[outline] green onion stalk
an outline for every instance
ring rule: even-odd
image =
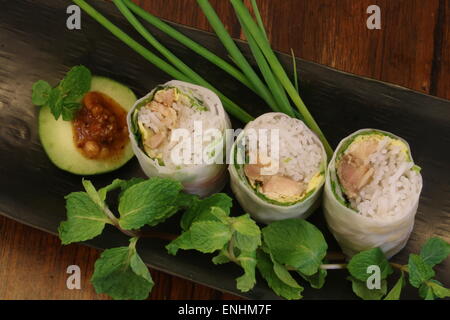
[[[232,59],[243,72],[256,89],[258,93],[274,111],[281,111],[279,107],[281,103],[275,99],[270,91],[259,77],[245,58],[229,34],[213,8],[207,0],[197,0],[197,2],[207,18],[219,39],[227,50]]]
[[[204,86],[204,83],[199,83],[195,75],[187,69],[182,67],[186,74],[182,72],[159,57],[144,47],[115,25],[85,1],[83,0],[74,0],[72,1],[81,8],[95,20],[136,52],[157,67],[168,74],[172,77],[181,81],[189,82]],[[245,123],[250,121],[254,118],[221,93],[214,89],[215,93],[219,96],[228,112],[241,121]],[[155,41],[154,44],[160,49],[164,51],[164,46],[159,46]],[[168,49],[165,53],[168,54]]]
[[[135,14],[158,29],[187,47],[188,48],[212,63],[226,72],[240,82],[256,93],[256,90],[247,78],[242,72],[232,65],[212,52],[202,46],[177,30],[157,17],[146,11],[134,3],[130,0],[123,0],[126,6]]]
[[[260,48],[266,58],[274,73],[276,75],[304,119],[306,124],[317,134],[324,145],[328,156],[332,157],[333,151],[317,123],[311,115],[296,89],[292,83],[278,59],[273,51],[267,38],[261,31],[261,29],[253,19],[247,8],[243,3],[242,0],[230,0],[239,19],[250,33]]]
[[[253,55],[268,86],[272,92],[279,104],[279,111],[283,112],[292,117],[295,117],[294,111],[291,107],[289,100],[284,89],[281,85],[278,80],[274,75],[262,52],[249,32],[247,28],[244,27],[243,30],[244,34],[247,39],[250,48]]]

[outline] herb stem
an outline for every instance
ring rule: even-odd
[[[400,270],[401,271],[405,272],[409,272],[407,266],[408,265],[403,265],[395,263],[390,263],[391,266],[395,268]]]
[[[239,263],[235,256],[234,251],[234,235],[229,242],[228,247],[228,255],[230,260],[238,264],[239,266]]]
[[[320,267],[321,269],[326,270],[334,270],[343,269],[347,268],[347,264],[322,264]]]
[[[106,203],[103,207],[103,210],[106,215],[114,226],[118,226],[119,224],[118,219],[116,217],[107,206]]]

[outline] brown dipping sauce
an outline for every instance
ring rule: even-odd
[[[128,132],[126,120],[126,111],[115,101],[110,97],[100,92],[92,91],[83,96],[82,107],[78,112],[73,122],[74,142],[78,149],[86,158],[95,159],[108,160],[120,156],[128,142]]]

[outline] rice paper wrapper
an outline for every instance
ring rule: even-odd
[[[387,258],[392,257],[405,247],[414,226],[415,215],[417,211],[420,196],[420,192],[411,205],[406,211],[398,215],[383,220],[366,217],[347,207],[338,201],[332,189],[332,181],[337,182],[335,163],[338,151],[348,140],[359,134],[371,131],[387,134],[402,141],[407,145],[409,153],[412,159],[410,147],[405,140],[393,134],[379,130],[371,129],[363,129],[354,133],[342,140],[338,146],[328,167],[324,191],[323,202],[324,214],[329,228],[346,256],[351,257],[357,253],[366,250],[378,247],[384,252]],[[422,178],[420,182],[419,190],[421,191],[422,187]]]
[[[264,200],[257,195],[252,187],[250,186],[245,177],[241,176],[234,164],[231,162],[228,168],[230,175],[230,182],[231,188],[235,196],[242,208],[254,218],[258,222],[266,224],[276,221],[294,218],[307,219],[319,206],[321,201],[323,182],[305,199],[293,205],[287,206],[277,205]],[[230,158],[235,159],[236,145],[245,135],[245,128],[236,140],[230,152]],[[327,158],[325,150],[318,137],[311,131],[314,137],[322,148],[324,165],[326,165]],[[274,116],[279,113],[270,113],[263,116]]]
[[[127,121],[132,148],[144,173],[149,177],[157,177],[168,178],[180,181],[183,185],[185,192],[197,195],[201,197],[205,197],[221,191],[226,184],[228,176],[225,161],[220,159],[224,153],[217,153],[211,164],[206,163],[190,166],[182,166],[177,169],[163,166],[158,163],[158,161],[151,158],[141,149],[132,131],[133,126],[132,119],[135,109],[145,100],[152,97],[158,88],[157,87],[144,97],[139,99],[127,115]],[[214,110],[218,116],[222,119],[224,146],[226,137],[225,130],[231,129],[231,122],[218,96],[210,90],[200,86],[180,81],[172,80],[161,86],[171,86],[179,88],[184,91],[189,90],[200,96],[205,104],[210,110]]]

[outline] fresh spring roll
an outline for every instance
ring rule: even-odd
[[[363,250],[380,247],[388,258],[400,251],[405,245],[413,228],[415,215],[417,210],[422,184],[422,179],[419,167],[414,164],[409,146],[406,141],[390,133],[372,129],[364,129],[354,133],[341,141],[329,165],[327,172],[324,196],[324,212],[329,227],[346,255],[351,256]]]
[[[224,161],[224,152],[226,130],[231,128],[230,121],[217,95],[208,89],[188,83],[177,81],[171,81],[157,87],[136,103],[129,113],[127,118],[131,141],[133,149],[145,174],[150,177],[156,176],[175,179],[182,183],[186,192],[204,197],[220,191],[226,183],[227,178],[226,165]]]
[[[229,166],[231,181],[231,187],[238,201],[245,211],[252,215],[255,220],[267,224],[274,221],[292,218],[307,218],[318,207],[318,202],[325,179],[325,171],[327,160],[325,149],[317,136],[301,121],[281,113],[267,113],[250,122],[240,134],[233,145],[230,154],[232,162]],[[257,143],[257,149],[255,145],[255,136]]]

